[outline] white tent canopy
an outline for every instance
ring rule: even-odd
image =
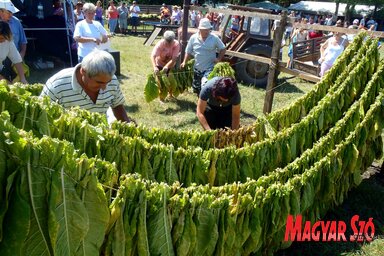
[[[300,11],[305,12],[309,12],[319,14],[334,14],[336,9],[336,3],[334,2],[329,2],[309,1],[301,1],[295,4],[291,4],[288,8],[290,10]],[[365,15],[374,11],[374,6],[362,5],[356,5],[354,9],[355,9],[356,13],[360,15]],[[338,12],[338,16],[344,16],[345,14],[346,4],[340,3],[339,6]]]

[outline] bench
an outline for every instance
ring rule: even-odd
[[[159,5],[139,5],[141,13],[144,14],[155,14],[160,15],[160,8],[163,6]],[[169,9],[169,6],[168,7]]]

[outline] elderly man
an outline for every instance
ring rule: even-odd
[[[48,79],[40,96],[48,96],[54,101],[66,108],[79,106],[92,112],[106,113],[109,107],[111,107],[114,115],[117,120],[131,122],[132,120],[128,117],[124,107],[125,100],[120,88],[118,80],[114,74],[116,69],[115,62],[111,54],[105,51],[95,49],[85,57],[82,62],[71,68],[64,69]]]
[[[19,19],[13,16],[13,14],[19,11],[13,4],[10,0],[0,0],[0,19],[3,21],[8,23],[10,27],[13,36],[13,40],[22,58],[25,56],[27,47],[27,39],[21,23]]]
[[[163,39],[158,42],[152,50],[151,59],[155,75],[161,70],[167,72],[175,66],[180,50],[180,46],[179,42],[175,38],[175,33],[172,31],[166,31],[164,34]]]
[[[185,66],[188,60],[194,57],[195,61],[194,68],[194,75],[192,87],[194,92],[198,95],[200,94],[202,84],[204,84],[207,80],[208,75],[212,71],[215,64],[216,63],[221,61],[225,54],[226,49],[224,44],[219,37],[215,35],[210,33],[212,27],[210,22],[208,18],[204,18],[200,20],[200,21],[197,33],[191,36],[186,48],[186,53],[183,61],[181,65],[182,69]]]
[[[13,14],[19,12],[19,11],[13,4],[10,0],[0,0],[0,20],[1,20],[9,24],[11,30],[14,43],[23,60],[26,53],[27,47],[27,39],[21,23],[19,19],[13,16]],[[4,67],[3,71],[7,78],[12,81],[16,75],[12,69],[12,63],[8,57],[4,62]]]

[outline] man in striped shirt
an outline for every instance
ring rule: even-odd
[[[114,115],[117,120],[129,122],[133,121],[128,116],[124,107],[125,99],[120,88],[119,82],[114,74],[116,70],[115,61],[111,54],[105,51],[95,49],[91,53],[84,57],[83,61],[72,68],[62,70],[50,78],[49,78],[44,87],[41,96],[49,96],[51,100],[61,105],[65,108],[69,108],[75,106],[88,110],[92,112],[106,113],[109,107],[111,107]]]

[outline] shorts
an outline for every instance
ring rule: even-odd
[[[127,19],[119,19],[119,28],[122,29],[126,29],[127,27]]]
[[[131,25],[134,26],[139,26],[139,17],[131,17]]]

